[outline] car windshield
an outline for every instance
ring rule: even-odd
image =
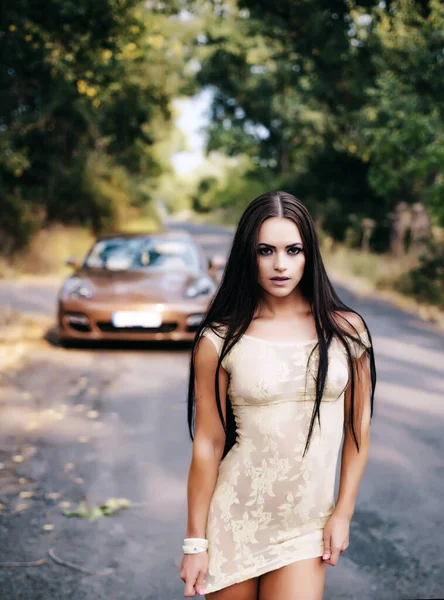
[[[96,242],[85,260],[85,266],[92,268],[102,268],[113,271],[128,270],[144,270],[175,271],[180,270],[185,271],[198,272],[200,262],[197,250],[191,242],[185,241],[153,237],[139,237],[131,238],[119,237],[103,239]]]

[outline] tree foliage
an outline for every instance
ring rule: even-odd
[[[175,18],[175,7],[142,3],[138,0],[53,0],[29,2],[23,0],[3,8],[1,89],[0,104],[0,175],[2,190],[0,228],[12,248],[25,242],[31,229],[46,222],[56,220],[89,224],[95,231],[116,222],[126,206],[147,204],[160,174],[170,167],[160,159],[157,147],[170,133],[172,126],[171,99],[191,86],[184,72],[188,58],[187,48],[190,31]]]
[[[444,225],[444,189],[442,175],[444,163],[444,4],[432,0],[428,3],[416,3],[411,0],[401,0],[388,11],[377,10],[374,36],[378,39],[380,51],[373,58],[377,74],[374,84],[368,91],[366,103],[361,109],[358,123],[360,154],[369,164],[369,183],[372,189],[386,200],[388,207],[397,201],[424,202],[439,223]]]
[[[209,137],[209,150],[219,149],[233,156],[247,154],[253,162],[256,173],[266,171],[278,178],[280,185],[304,199],[329,233],[342,240],[349,229],[371,219],[375,221],[371,242],[373,248],[382,250],[389,246],[394,210],[399,202],[424,203],[437,224],[444,222],[443,167],[443,123],[444,5],[436,0],[400,0],[384,3],[367,0],[312,0],[269,2],[265,0],[246,0],[202,1],[199,8],[209,13],[199,83],[216,87]]]

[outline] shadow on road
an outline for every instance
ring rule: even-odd
[[[133,351],[145,351],[149,350],[156,351],[176,351],[181,352],[185,350],[191,350],[192,346],[192,342],[184,341],[138,341],[108,340],[104,341],[78,340],[73,340],[61,342],[58,335],[57,327],[54,325],[48,329],[44,335],[44,340],[54,347],[68,350],[69,349],[95,350],[120,351],[124,350]]]

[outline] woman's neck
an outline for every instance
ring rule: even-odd
[[[262,298],[259,305],[254,318],[262,318],[284,320],[289,318],[300,317],[311,313],[310,306],[307,300],[298,290],[294,290],[294,292],[285,297],[281,298],[274,297],[268,294]]]

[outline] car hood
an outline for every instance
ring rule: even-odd
[[[160,272],[121,271],[115,272],[102,269],[82,269],[75,274],[90,282],[94,288],[94,299],[103,302],[112,302],[116,300],[132,302],[156,302],[163,303],[168,302],[183,301],[183,295],[188,286],[199,277],[194,274],[182,271]]]

